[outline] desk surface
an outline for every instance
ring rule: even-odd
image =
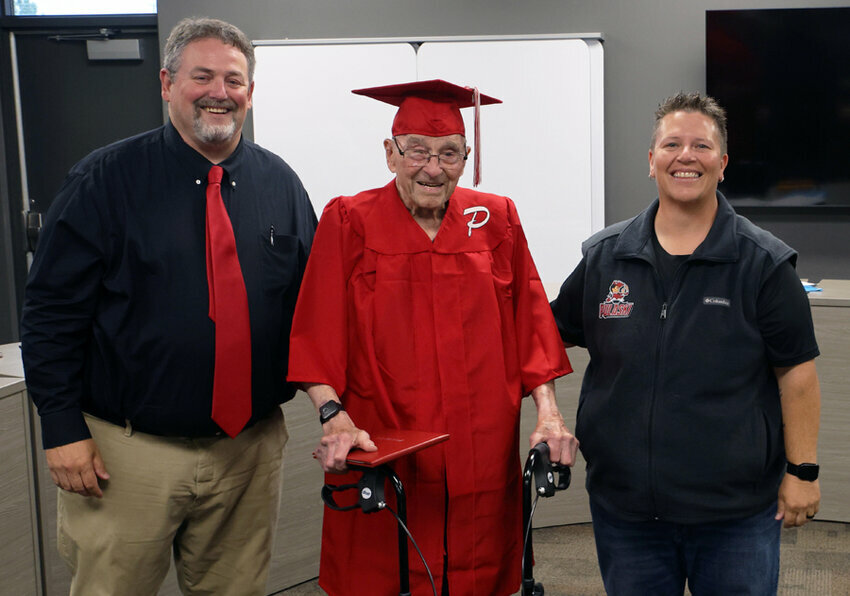
[[[25,390],[24,376],[20,348],[18,343],[0,345],[0,398]]]
[[[15,377],[24,377],[21,353],[19,343],[13,343],[0,345],[0,375]]]
[[[811,305],[822,306],[850,306],[850,280],[837,280],[823,279],[816,285],[824,290],[821,292],[812,292],[808,294]]]

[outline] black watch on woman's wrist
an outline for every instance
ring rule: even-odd
[[[330,420],[340,412],[345,410],[341,403],[334,400],[329,400],[320,406],[319,409],[320,423],[323,424]]]
[[[818,479],[819,472],[819,465],[812,463],[803,463],[796,465],[789,462],[788,461],[786,469],[787,473],[791,474],[804,481],[812,482]]]

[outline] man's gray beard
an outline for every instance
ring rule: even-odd
[[[215,144],[225,142],[232,139],[236,131],[236,125],[235,121],[222,125],[211,125],[204,122],[200,117],[196,117],[193,123],[194,129],[197,136],[203,143]]]

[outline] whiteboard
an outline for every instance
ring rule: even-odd
[[[256,142],[282,156],[299,174],[318,214],[333,197],[384,185],[393,177],[387,167],[381,141],[389,136],[396,107],[350,93],[351,89],[438,78],[462,85],[477,86],[481,92],[502,99],[504,104],[481,107],[482,183],[477,189],[511,197],[516,203],[534,259],[550,298],[580,259],[580,242],[604,226],[602,47],[598,39],[545,37],[529,39],[485,39],[435,38],[424,41],[363,40],[312,42],[257,42],[256,86],[253,101]],[[469,145],[473,143],[472,110],[464,110]],[[472,188],[471,159],[459,185]]]
[[[588,87],[591,65],[589,45],[583,40],[545,40],[426,43],[418,53],[418,79],[444,78],[451,81],[474,82],[482,92],[503,100],[503,104],[481,108],[482,144],[482,183],[477,189],[511,197],[515,202],[529,242],[529,246],[542,279],[548,286],[560,284],[580,260],[580,242],[602,227],[603,212],[596,228],[593,224],[594,206],[604,208],[603,200],[592,201],[592,154],[590,150],[592,99]],[[471,110],[463,110],[468,135],[471,139],[473,118]],[[472,167],[461,178],[460,185],[472,187]]]
[[[282,157],[299,174],[318,216],[332,198],[342,195],[353,195],[360,191],[385,185],[392,177],[386,166],[382,142],[389,135],[396,107],[351,94],[351,89],[390,84],[415,78],[415,49],[408,43],[382,44],[260,46],[256,48],[255,87],[253,97],[254,138],[257,143]]]

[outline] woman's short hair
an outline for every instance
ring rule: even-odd
[[[720,137],[722,155],[727,152],[727,120],[725,111],[714,98],[697,92],[689,93],[679,92],[661,102],[655,113],[655,121],[651,141],[650,148],[654,148],[657,139],[657,135],[661,120],[668,114],[680,111],[689,112],[696,112],[706,115],[714,121]]]

